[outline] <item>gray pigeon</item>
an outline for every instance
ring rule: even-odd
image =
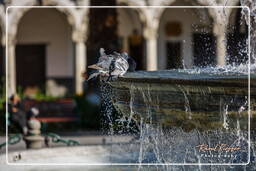
[[[129,67],[129,65],[126,57],[121,54],[114,52],[114,54],[108,55],[105,54],[105,50],[102,48],[100,48],[100,56],[98,62],[95,64],[88,66],[88,68],[90,68],[98,70],[98,72],[96,73],[91,74],[88,79],[89,80],[99,75],[104,76],[108,76],[108,77],[107,81],[114,76],[123,76],[127,71]]]

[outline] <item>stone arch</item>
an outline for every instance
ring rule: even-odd
[[[241,8],[235,8],[231,10],[230,13],[229,18],[228,16],[227,28],[227,32],[233,32],[235,28],[234,27],[240,27],[235,29],[237,29],[240,31],[238,32],[243,32],[245,28],[241,28],[244,27],[246,24],[246,20],[245,22],[244,18],[241,18],[242,13],[241,9],[242,10]],[[241,22],[243,23],[240,23]]]
[[[133,8],[131,7],[137,5],[130,2],[123,2],[119,2],[120,7],[121,6],[125,6],[125,8],[119,8],[117,9],[118,15],[118,34],[122,41],[122,50],[126,51],[134,58],[137,63],[137,70],[142,70],[146,68],[145,51],[143,38],[144,28],[146,23],[145,19],[146,19],[142,10],[144,9],[140,8]],[[137,44],[132,41],[133,40],[137,39]]]
[[[214,22],[218,25],[218,24],[222,24],[222,26],[224,21],[225,23],[228,17],[229,19],[230,14],[232,10],[232,8],[225,8],[225,10],[224,10],[221,8],[209,8],[208,11],[209,11],[209,15],[213,18]],[[223,0],[217,3],[217,2],[209,0],[205,1],[206,0],[197,0],[198,2],[199,3],[206,6],[236,6],[239,2],[239,0],[225,1],[223,1]]]
[[[124,10],[124,11],[131,10],[132,13],[136,15],[136,18],[138,18],[138,23],[141,25],[139,31],[140,29],[140,33],[143,34],[143,28],[146,23],[146,18],[145,13],[146,13],[144,9],[142,8],[134,8],[131,6],[140,6],[145,4],[140,4],[139,2],[127,0],[117,0],[117,5],[119,6],[123,6]],[[86,35],[86,40],[90,31],[86,31],[90,28],[88,28],[89,21],[88,17],[90,9],[91,8],[81,8],[83,9],[79,9],[81,16],[81,23],[80,25],[82,29],[80,30],[86,30],[81,33],[87,34]],[[126,49],[128,48],[124,49],[122,50],[128,50]],[[142,0],[141,2],[143,2]],[[119,11],[119,8],[118,9]],[[143,62],[144,64],[144,61]]]
[[[68,92],[72,92],[73,88],[74,68],[74,47],[72,41],[72,28],[66,19],[66,15],[55,8],[32,8],[20,19],[16,37],[15,51],[16,71],[16,79],[17,85],[21,87],[25,92],[33,90],[37,92],[39,88],[46,86],[46,94],[56,96],[53,92],[53,89],[63,87],[63,91],[61,96]],[[25,66],[30,66],[31,72],[28,72]],[[27,78],[25,81],[22,77],[27,74]]]
[[[124,0],[119,0],[117,1],[118,5],[123,6],[141,6],[145,5],[143,0],[142,2],[141,0],[141,4],[140,1],[136,1]],[[146,22],[146,12],[145,8],[131,8],[134,10],[138,13],[140,20],[144,25]]]
[[[204,6],[211,5],[215,5],[210,2],[212,1],[204,0],[197,0],[193,1],[183,0],[186,2],[190,3],[191,5],[192,6],[196,5],[200,6],[200,5]],[[154,3],[150,5],[166,6],[170,6],[174,3],[179,1],[177,0],[162,0],[158,1],[153,1]],[[158,20],[160,24],[160,21],[161,17],[166,9],[167,8],[157,8],[157,10],[155,10],[155,12],[154,16],[155,20]],[[213,15],[210,9],[207,10],[210,17],[211,16],[213,18],[216,16],[214,15]]]
[[[165,8],[156,8],[154,15],[154,19],[157,21],[159,21],[157,25],[158,25],[159,28],[159,26],[160,21],[162,14],[163,16],[163,12],[167,9]],[[177,0],[160,0],[159,3],[158,1],[156,5],[155,3],[157,2],[153,1],[154,2],[156,2],[151,5],[165,6],[169,6],[175,2]]]
[[[195,64],[199,65],[199,60],[200,58],[203,64],[203,56],[198,54],[198,51],[193,44],[195,41],[199,42],[199,39],[205,40],[209,39],[210,43],[209,44],[213,50],[209,55],[210,57],[209,64],[213,65],[215,62],[214,56],[215,50],[214,45],[214,37],[212,33],[213,27],[213,18],[209,13],[209,9],[199,9],[174,9],[170,10],[162,8],[158,10],[154,17],[156,21],[158,21],[158,57],[159,68],[162,69],[179,68],[183,66],[190,68]],[[175,24],[179,24],[179,28],[181,29],[181,33],[177,36],[169,36],[165,33],[166,29],[166,24],[172,20]],[[184,1],[170,0],[168,1],[162,1],[161,5],[187,6],[191,6],[199,4],[198,2],[191,3],[190,1],[182,0]],[[179,16],[182,14],[182,20],[178,19],[175,19],[175,13],[180,11]],[[177,58],[172,58],[167,56],[177,56]],[[172,48],[174,50],[167,50]],[[185,19],[189,17],[191,19]],[[185,12],[181,12],[183,10]]]
[[[38,1],[32,0],[27,0],[29,1],[24,1],[20,2],[23,4],[19,4],[17,5],[24,6],[23,8],[19,8],[11,7],[7,9],[8,11],[8,44],[9,42],[8,50],[9,62],[11,67],[10,68],[10,78],[9,80],[10,88],[14,93],[16,90],[16,58],[15,51],[16,47],[15,46],[18,39],[17,38],[18,31],[20,24],[21,21],[25,15],[33,9],[35,9],[31,6],[35,6],[35,8],[40,9],[47,9],[51,8],[63,16],[63,20],[69,25],[69,29],[68,36],[70,41],[68,41],[69,47],[69,48],[73,48],[72,44],[72,40],[74,41],[73,36],[76,31],[78,27],[79,22],[76,20],[80,17],[77,17],[77,9],[73,8],[66,8],[64,7],[68,5],[70,6],[74,5],[71,1],[67,1],[49,0],[43,1],[42,8],[41,6],[37,6],[35,5],[38,5]],[[72,72],[69,66],[66,72],[65,70],[66,77],[73,77],[73,72],[70,76],[70,74]],[[73,50],[69,50],[67,55],[69,56],[73,56]],[[46,7],[44,6],[51,6],[50,8]],[[70,60],[72,59],[70,58],[64,61]],[[48,76],[47,78],[46,82],[48,80]],[[47,53],[48,55],[48,51],[47,49]],[[50,58],[50,56],[46,59]],[[73,64],[72,67],[74,67]],[[69,86],[68,89],[70,88]]]
[[[227,32],[233,32],[234,30],[235,29],[230,27],[234,26],[235,26],[235,25],[240,27],[239,31],[245,31],[244,28],[240,28],[243,27],[246,25],[245,17],[242,17],[243,14],[242,11],[244,9],[240,8],[231,8],[228,16],[226,17],[228,17],[227,26]],[[241,5],[239,1],[233,4],[231,5],[237,6],[241,6]],[[243,22],[241,23],[236,23],[238,22]]]
[[[20,7],[16,8],[14,5],[14,7],[10,7],[7,9],[8,15],[8,39],[11,41],[15,40],[19,23],[19,22],[24,15],[33,7],[30,6],[34,6],[38,5],[38,1],[33,0],[30,0],[26,1],[22,1],[22,3],[18,5],[25,7]],[[76,20],[76,9],[72,8],[66,8],[63,6],[70,6],[75,5],[70,1],[66,0],[62,1],[54,0],[46,0],[45,2],[44,0],[42,5],[47,6],[52,6],[56,9],[62,13],[63,13],[66,15],[68,23],[71,25],[73,31],[76,27],[78,22]],[[42,8],[39,6],[35,7],[38,8]],[[60,6],[62,7],[57,7]]]
[[[83,30],[87,30],[88,20],[89,8],[83,8],[79,10],[81,11],[81,17],[82,18],[81,23],[80,27],[81,25],[83,29]],[[140,20],[143,24],[144,26],[146,22],[146,12],[144,8],[130,8],[136,11],[139,15]],[[140,6],[145,4],[140,4],[134,1],[126,0],[117,0],[117,4],[121,6]]]

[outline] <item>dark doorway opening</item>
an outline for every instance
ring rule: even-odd
[[[17,85],[21,87],[24,90],[29,87],[35,87],[40,88],[44,90],[46,78],[46,45],[44,44],[33,45],[35,44],[31,45],[17,45],[16,48],[16,73]]]
[[[181,68],[182,67],[181,50],[181,42],[167,42],[166,45],[167,62],[167,69]]]
[[[212,66],[216,65],[216,48],[215,37],[210,33],[194,33],[193,36],[193,49],[194,61],[194,65],[200,67]]]
[[[237,33],[235,34],[228,34],[227,45],[227,52],[228,56],[227,61],[228,64],[236,65],[241,64],[245,64],[248,60],[248,54],[246,50],[247,48],[247,43],[246,43],[248,36],[249,35],[241,33]]]
[[[248,27],[242,17],[242,9],[238,8],[236,13],[235,16],[235,21],[234,26],[230,26],[233,31],[233,32],[228,34],[227,37],[227,55],[228,53],[227,63],[233,65],[245,64],[248,60],[247,44],[248,34]],[[243,29],[244,26],[244,31]]]
[[[132,34],[129,37],[129,56],[131,56],[135,61],[137,65],[136,66],[136,70],[143,70],[145,69],[144,65],[143,50],[144,43],[143,36],[140,34],[139,34],[138,30],[134,29]]]

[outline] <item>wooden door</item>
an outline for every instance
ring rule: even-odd
[[[39,45],[17,45],[16,48],[16,71],[17,85],[20,86],[24,89],[28,87],[39,87],[41,88],[45,86],[46,76],[45,72],[46,66],[46,46],[41,44]]]

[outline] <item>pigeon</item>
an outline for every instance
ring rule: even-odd
[[[128,71],[129,67],[128,58],[129,58],[127,54],[125,53],[119,54],[121,53],[114,52],[113,54],[107,55],[106,54],[104,49],[102,48],[100,48],[100,56],[98,62],[95,64],[88,66],[88,68],[90,68],[98,70],[98,72],[91,74],[88,79],[89,80],[99,75],[104,76],[108,76],[108,77],[107,81],[112,80],[113,76],[121,77]]]

